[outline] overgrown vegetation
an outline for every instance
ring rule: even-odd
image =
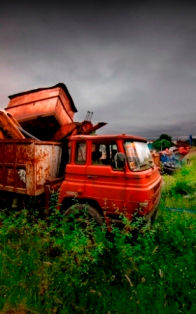
[[[23,210],[19,212],[12,212],[0,211],[0,313],[26,313],[158,313],[196,313],[195,286],[195,221],[196,203],[195,199],[196,177],[196,161],[193,161],[171,177],[165,175],[164,180],[163,194],[158,217],[153,227],[145,226],[141,228],[140,221],[135,222],[138,227],[137,238],[132,234],[127,232],[130,223],[124,220],[126,228],[120,230],[114,227],[109,235],[104,225],[102,228],[94,226],[90,221],[84,230],[80,228],[81,220],[76,220],[70,225],[62,215],[54,210],[47,219],[41,219],[38,212]],[[188,210],[183,212],[182,208]]]
[[[187,210],[191,212],[196,212],[196,158],[192,158],[189,162],[184,164],[182,168],[177,171],[173,176],[167,175],[164,176],[164,185],[162,193],[162,200],[161,204],[162,208],[174,208],[183,209]]]

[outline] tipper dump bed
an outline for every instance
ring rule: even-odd
[[[74,114],[77,110],[69,93],[66,87],[62,82],[54,86],[45,88],[41,88],[24,92],[9,96],[10,100],[5,110],[0,110],[0,190],[35,196],[44,193],[44,187],[47,181],[59,178],[62,173],[60,166],[65,165],[66,161],[65,152],[62,153],[62,147],[65,143],[64,139],[69,135],[74,133],[76,134],[80,133],[85,134],[91,132],[106,124],[104,123],[99,123],[93,126],[90,121],[74,122]]]
[[[7,139],[9,140],[0,140],[0,190],[8,191],[31,196],[36,196],[42,194],[44,191],[44,185],[48,179],[58,177],[62,151],[61,144],[56,142],[37,141],[30,139],[13,140]]]
[[[71,97],[66,87],[62,82],[54,86],[46,88],[41,88],[28,91],[9,96],[10,100],[5,110],[13,116],[20,124],[25,130],[36,137],[41,140],[51,140],[54,134],[58,131],[61,126],[73,123],[74,115],[77,110]]]

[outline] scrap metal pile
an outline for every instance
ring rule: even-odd
[[[157,152],[153,151],[152,150],[152,155],[154,162],[160,169],[162,174],[166,173],[167,174],[173,174],[177,169],[182,167],[182,166],[185,162],[185,155],[186,157],[190,149],[191,148],[187,146],[187,148],[181,147],[171,147],[170,149],[166,148],[165,150]]]

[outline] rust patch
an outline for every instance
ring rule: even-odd
[[[0,140],[0,190],[6,190],[29,195],[33,196],[38,195],[44,192],[44,186],[47,180],[51,177],[55,178],[58,177],[58,170],[60,165],[61,153],[61,147],[59,143],[43,142],[38,142],[34,140],[7,140]]]

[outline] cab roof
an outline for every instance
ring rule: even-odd
[[[110,134],[102,134],[100,135],[74,135],[69,137],[70,140],[91,140],[95,141],[108,140],[130,140],[134,141],[147,142],[147,139],[142,137],[133,135],[125,134],[116,134],[118,135]]]

